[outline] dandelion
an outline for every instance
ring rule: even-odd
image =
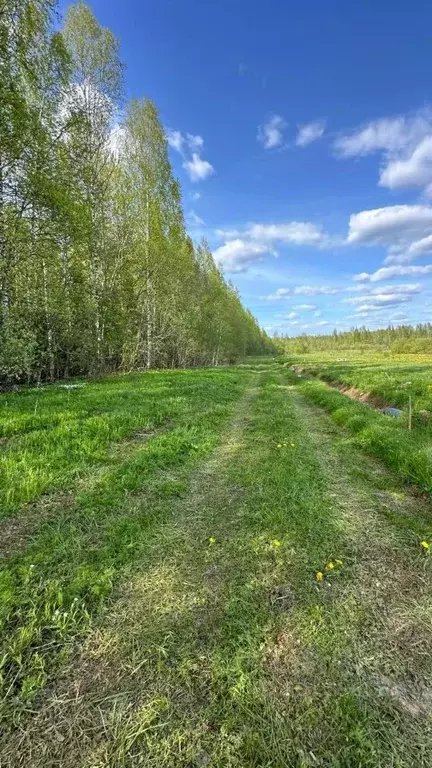
[[[274,548],[280,548],[281,546],[281,542],[277,539],[273,539],[271,543]]]
[[[319,570],[316,574],[316,579],[318,582],[322,582],[324,579],[324,574],[320,571]]]
[[[335,568],[335,564],[331,561],[326,565],[328,566],[326,566],[328,570],[334,570]]]
[[[278,445],[277,443],[277,448],[282,448],[282,444],[280,442]]]
[[[210,537],[209,540],[209,544],[211,545],[215,544],[216,540],[214,537]]]
[[[426,541],[424,540],[420,542],[420,546],[425,550],[423,551],[428,551],[430,548],[430,544]]]

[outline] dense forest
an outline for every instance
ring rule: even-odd
[[[401,325],[397,327],[391,326],[376,330],[371,330],[365,327],[354,328],[346,332],[339,332],[335,329],[332,334],[311,336],[305,334],[297,337],[282,336],[275,340],[286,352],[303,353],[328,350],[361,349],[367,350],[376,348],[382,351],[388,351],[394,353],[432,354],[432,322],[415,325]]]
[[[123,103],[123,71],[118,42],[109,29],[101,27],[84,1],[71,6],[62,25],[55,0],[0,0],[0,382],[37,381],[110,370],[218,363],[237,356],[273,351],[273,344],[244,307],[233,285],[226,281],[215,264],[206,241],[195,245],[186,232],[179,184],[170,165],[165,133],[154,104],[147,99]]]

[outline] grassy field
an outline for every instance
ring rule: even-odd
[[[398,356],[386,361],[381,356],[371,357],[366,363],[354,354],[349,354],[343,359],[327,354],[286,358],[285,364],[290,370],[293,365],[299,376],[294,375],[298,388],[314,403],[330,411],[337,424],[346,428],[352,435],[352,443],[357,445],[380,458],[403,478],[430,493],[432,489],[432,387],[431,364],[422,359],[414,363],[412,356]],[[402,409],[401,417],[394,419],[381,413],[385,405]],[[408,432],[410,396],[412,405],[411,425],[413,430]],[[348,390],[348,396],[338,390]],[[365,406],[359,399],[367,402],[370,407]]]
[[[292,360],[301,361],[312,375],[320,377],[324,381],[341,383],[368,393],[373,397],[381,399],[386,403],[402,409],[408,409],[408,397],[411,396],[415,414],[419,414],[423,410],[430,411],[432,417],[432,357],[394,356],[390,359],[386,359],[379,355],[375,356],[369,355],[367,361],[353,354],[348,354],[343,359],[330,355],[321,355],[299,356]]]
[[[238,367],[112,377],[69,390],[56,386],[2,396],[0,417],[2,490],[1,665],[2,766],[196,768],[315,766],[390,768],[430,765],[432,742],[432,562],[427,545],[432,537],[431,501],[409,491],[403,473],[391,473],[371,452],[360,431],[340,429],[345,422],[319,391],[326,391],[359,411],[347,418],[386,418],[330,389],[323,382],[298,379],[282,358],[248,362]],[[394,440],[407,437],[396,421],[385,421]]]

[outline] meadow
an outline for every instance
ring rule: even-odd
[[[426,473],[410,479],[386,455],[372,456],[379,433],[388,449],[399,441],[401,455],[412,438],[403,424],[347,397],[316,378],[298,377],[290,368],[298,359],[282,357],[249,359],[236,366],[130,374],[25,389],[0,395],[2,505],[0,595],[1,766],[123,767],[258,766],[428,766],[432,744],[432,557],[432,509],[429,496],[417,493],[428,486]]]

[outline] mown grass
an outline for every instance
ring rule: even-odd
[[[218,443],[222,427],[248,380],[248,374],[225,371],[175,372],[107,379],[105,393],[103,382],[89,385],[75,400],[76,419],[86,410],[86,416],[70,430],[58,426],[58,421],[70,422],[70,400],[64,392],[48,392],[57,413],[51,428],[44,421],[44,428],[28,433],[22,441],[14,442],[8,455],[17,471],[22,465],[24,480],[40,460],[39,481],[32,487],[34,499],[44,490],[67,484],[72,476],[95,463],[107,462],[110,441],[120,439],[138,427],[145,430],[169,419],[169,429],[131,445],[126,453],[119,451],[101,473],[87,476],[88,484],[66,503],[63,497],[38,499],[31,511],[35,526],[29,541],[19,542],[18,550],[3,558],[0,574],[0,688],[1,694],[0,715],[5,722],[17,722],[22,712],[30,708],[35,697],[67,659],[75,638],[88,631],[93,617],[109,595],[122,570],[138,556],[148,529],[169,513],[173,498],[182,492],[185,475]],[[18,499],[28,499],[30,487],[26,482],[23,495],[15,473],[8,473],[7,464],[3,477],[14,503],[6,509],[16,512]],[[157,500],[163,502],[156,519],[153,507]],[[137,504],[135,495],[145,493],[145,504]],[[24,523],[29,510],[25,508],[20,511]],[[102,407],[105,412],[97,418],[93,413]],[[33,440],[31,452],[27,439],[30,435]],[[45,504],[49,504],[50,514],[45,516]],[[36,523],[39,509],[42,522]],[[7,544],[7,535],[3,539],[3,549]]]
[[[47,491],[68,487],[75,478],[83,477],[95,466],[110,463],[110,448],[114,442],[121,441],[136,430],[152,430],[179,418],[187,419],[188,414],[197,408],[197,400],[211,398],[213,390],[223,389],[223,376],[217,378],[209,370],[195,375],[190,372],[174,371],[108,377],[102,380],[83,382],[75,389],[65,389],[62,384],[22,390],[17,393],[0,395],[0,517],[16,513],[24,503],[34,500]]]
[[[336,768],[428,766],[432,737],[426,693],[431,683],[431,576],[428,559],[421,551],[417,534],[382,515],[383,499],[376,495],[371,468],[379,473],[379,494],[398,486],[353,447],[350,456],[345,438],[329,432],[323,415],[311,411],[289,375],[274,371],[258,376],[260,391],[247,393],[214,455],[200,466],[194,461],[162,482],[175,482],[175,493],[165,498],[158,487],[144,485],[133,500],[135,515],[126,514],[128,537],[121,536],[124,514],[111,516],[103,498],[76,540],[78,552],[91,551],[86,563],[107,553],[111,569],[119,551],[132,544],[132,556],[120,554],[121,574],[110,613],[101,614],[66,674],[21,730],[4,741],[3,753],[6,765],[124,768],[140,765],[150,768],[223,768],[332,766]],[[97,538],[100,516],[114,524],[108,536]],[[218,420],[211,442],[216,447],[222,421]],[[242,373],[244,384],[250,386],[250,375]],[[152,524],[139,524],[150,515]]]

